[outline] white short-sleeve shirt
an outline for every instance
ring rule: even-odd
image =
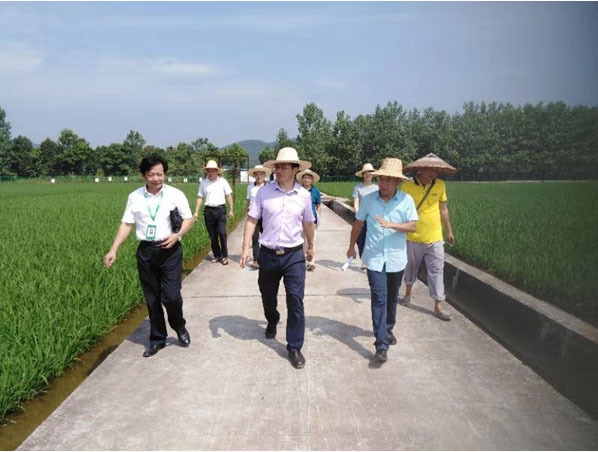
[[[130,224],[135,224],[137,240],[153,240],[160,241],[172,234],[170,219],[170,211],[177,207],[182,219],[191,219],[192,215],[188,201],[184,193],[180,190],[171,186],[163,185],[162,189],[155,196],[148,192],[145,186],[141,187],[129,194],[125,210],[121,221]],[[146,237],[147,228],[151,225],[156,226],[155,238],[150,238]]]
[[[269,183],[265,181],[264,185],[258,186],[254,183],[252,183],[248,184],[247,193],[246,199],[249,201],[249,205],[251,205],[255,200],[257,194],[260,189],[264,187]]]
[[[226,201],[226,196],[231,194],[232,190],[228,182],[225,178],[219,176],[215,181],[211,181],[207,178],[203,179],[200,184],[197,196],[204,198],[206,206],[214,207],[224,205]]]

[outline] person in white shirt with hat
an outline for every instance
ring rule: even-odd
[[[250,206],[255,200],[258,191],[268,183],[266,178],[270,176],[272,170],[263,166],[260,164],[248,171],[248,175],[256,180],[252,183],[249,183],[247,189],[247,212],[249,212]],[[254,269],[259,268],[260,247],[259,246],[259,235],[262,230],[262,223],[260,218],[256,225],[255,231],[252,237],[253,261],[251,265]]]

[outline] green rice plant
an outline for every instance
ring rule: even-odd
[[[0,184],[0,222],[3,231],[0,243],[0,307],[0,420],[23,401],[43,389],[49,379],[62,373],[69,364],[123,318],[142,298],[135,258],[136,241],[132,232],[120,249],[116,263],[109,270],[103,267],[102,259],[111,244],[125,207],[127,195],[141,184],[126,183],[100,184],[10,183]],[[184,260],[188,261],[210,243],[201,217],[184,239]],[[246,185],[238,185],[235,194],[235,214],[237,219],[244,217]],[[198,185],[193,183],[179,185],[194,207]]]
[[[545,300],[593,324],[598,324],[598,305],[594,299],[598,289],[598,242],[592,238],[598,230],[598,182],[481,183],[448,182],[447,186],[449,211],[456,240],[454,247],[446,246],[447,252],[527,292]],[[354,182],[317,183],[321,191],[330,195],[351,199]]]

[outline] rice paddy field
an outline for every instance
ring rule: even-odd
[[[105,269],[101,260],[110,247],[123,213],[128,194],[142,183],[64,184],[7,182],[0,184],[0,220],[1,228],[0,253],[0,418],[19,407],[20,403],[43,389],[50,378],[59,375],[81,353],[86,350],[123,318],[135,306],[142,302],[142,293],[138,279],[135,255],[136,243],[133,232],[119,250],[116,263],[109,269]],[[184,260],[189,261],[210,243],[201,217],[184,239]],[[244,217],[246,185],[237,184],[235,196],[235,219]],[[186,193],[193,211],[198,186],[195,182],[175,185]]]
[[[444,248],[451,254],[594,325],[598,325],[598,240],[598,182],[535,182],[483,183],[447,182],[448,205],[455,238],[455,246]],[[327,194],[352,199],[352,189],[357,182],[318,183],[318,189]]]

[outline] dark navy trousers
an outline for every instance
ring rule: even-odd
[[[144,296],[146,300],[150,322],[150,344],[166,343],[167,331],[162,305],[166,308],[169,324],[178,333],[185,325],[182,308],[183,302],[181,294],[182,248],[179,242],[170,249],[164,249],[145,243],[140,243],[136,254],[137,258],[139,276]]]
[[[305,330],[304,305],[303,303],[306,273],[305,255],[301,248],[283,255],[275,255],[261,247],[258,283],[262,298],[262,302],[265,316],[269,324],[277,324],[280,318],[280,314],[277,309],[277,297],[281,278],[286,289],[286,304],[288,313],[286,330],[287,350],[299,350],[303,347]]]
[[[377,350],[388,350],[389,346],[388,339],[388,332],[391,332],[396,323],[396,315],[399,289],[402,281],[403,271],[397,272],[385,272],[385,266],[381,272],[371,270],[367,269],[368,280],[371,291],[371,307],[373,327],[374,333],[376,340],[374,344]]]

